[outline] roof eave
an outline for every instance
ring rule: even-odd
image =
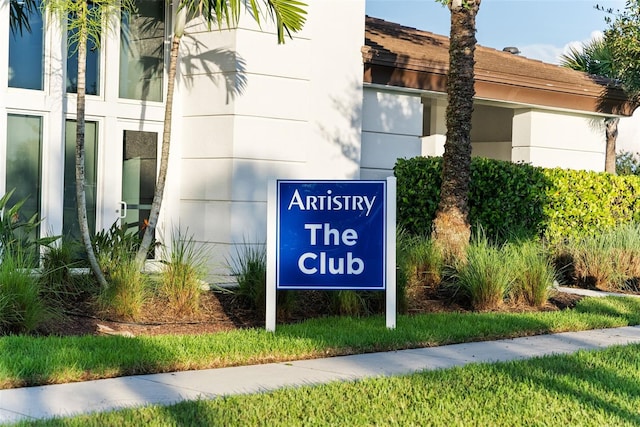
[[[630,103],[620,88],[605,85],[595,80],[592,85],[575,86],[563,86],[536,79],[530,79],[476,69],[475,78],[476,97],[529,105],[533,104],[548,107],[619,116],[630,116],[635,108]],[[446,93],[447,65],[433,62],[420,64],[403,58],[390,59],[394,55],[376,54],[375,49],[367,48],[363,49],[364,67],[364,81],[367,83],[415,89],[434,92]]]

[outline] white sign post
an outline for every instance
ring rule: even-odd
[[[335,181],[281,180],[269,182],[268,193],[267,240],[266,327],[267,331],[276,331],[276,293],[277,289],[298,290],[378,290],[386,292],[386,327],[394,330],[396,323],[396,177],[390,177],[385,181]]]

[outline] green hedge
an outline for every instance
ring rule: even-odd
[[[544,236],[553,241],[565,237],[588,234],[619,224],[640,220],[640,176],[616,176],[605,173],[557,169],[546,169],[533,166],[483,158],[473,158],[471,165],[472,179],[470,189],[470,223],[474,226],[481,225],[488,235],[505,237],[509,232],[522,236]],[[410,159],[398,159],[394,169],[398,182],[398,223],[414,234],[429,233],[437,207],[441,182],[442,159],[438,157],[417,157]]]
[[[545,232],[548,237],[553,240],[560,238],[590,234],[610,228],[617,225],[638,221],[640,217],[640,177],[628,175],[624,176],[618,176],[605,173],[560,169],[541,169],[553,185],[547,189],[547,202],[544,207],[545,220]]]

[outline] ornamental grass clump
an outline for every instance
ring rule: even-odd
[[[125,258],[114,268],[110,272],[108,280],[109,285],[106,289],[102,288],[97,299],[100,309],[122,319],[131,320],[135,320],[139,319],[142,313],[144,304],[149,298],[150,290],[148,279],[140,270],[137,264],[133,258]]]
[[[109,285],[108,287],[100,289],[97,299],[99,308],[120,318],[131,320],[137,320],[141,315],[144,304],[150,296],[150,289],[148,278],[140,269],[135,260],[135,256],[140,244],[140,238],[137,232],[128,230],[128,225],[121,226],[116,222],[107,230],[103,230],[96,234],[93,242],[98,257],[98,261]]]
[[[442,252],[428,236],[420,235],[412,236],[400,228],[397,241],[397,263],[398,267],[397,274],[398,304],[398,309],[403,312],[417,304],[431,293],[436,292],[442,283],[442,276],[444,268],[444,258]]]
[[[499,308],[510,291],[514,281],[512,267],[508,261],[508,255],[505,249],[491,244],[482,234],[473,241],[467,249],[467,259],[458,263],[454,274],[455,286],[463,295],[469,299],[472,306],[475,310],[491,310]]]
[[[599,233],[572,239],[564,244],[558,252],[565,259],[578,286],[609,291],[632,290],[637,288],[640,277],[640,226],[636,224],[627,224]]]
[[[357,316],[367,314],[369,314],[369,311],[366,300],[363,296],[363,294],[352,290],[342,290],[338,291],[332,291],[329,293],[330,301],[330,309],[332,313],[340,315],[353,316]]]
[[[3,255],[2,263],[0,263],[0,334],[15,333],[30,333],[52,317],[53,313],[45,303],[37,278],[32,274],[29,267],[33,262],[25,255],[21,255],[17,252],[6,251]]]
[[[231,274],[235,277],[238,287],[234,292],[238,297],[252,308],[264,311],[265,307],[266,289],[266,248],[262,245],[253,245],[246,243],[235,245],[235,254],[228,263]]]
[[[567,251],[570,255],[572,269],[574,273],[578,285],[587,288],[595,288],[605,290],[610,289],[615,277],[615,267],[613,263],[613,251],[612,242],[609,237],[603,233],[572,239],[567,245]]]
[[[235,253],[227,261],[228,268],[232,276],[234,276],[238,286],[234,291],[236,297],[241,302],[251,309],[255,310],[262,314],[266,312],[266,275],[267,265],[265,244],[253,244],[245,242],[235,245]],[[293,309],[296,297],[294,292],[288,291],[277,291],[276,300],[278,316],[285,317],[290,314]]]
[[[611,239],[615,244],[612,252],[613,262],[616,272],[614,280],[612,283],[614,289],[636,291],[640,290],[639,286],[640,278],[640,224],[634,223],[630,223],[618,227],[611,231]]]
[[[90,274],[74,270],[82,267],[84,262],[80,257],[81,247],[80,243],[63,237],[58,245],[46,247],[42,254],[39,281],[44,296],[49,304],[58,307],[69,307],[90,294],[95,294],[95,282]]]
[[[548,300],[552,291],[554,282],[556,275],[553,264],[547,253],[539,242],[531,240],[526,240],[509,245],[507,251],[510,256],[509,264],[514,276],[513,285],[511,295],[514,302],[523,302],[533,307],[542,307]]]
[[[426,236],[415,236],[410,243],[409,252],[409,260],[413,273],[413,280],[423,286],[435,288],[440,285],[442,278],[442,272],[444,265],[444,258],[442,252],[434,243],[432,239]]]
[[[163,255],[163,270],[161,271],[159,293],[167,299],[170,307],[178,314],[195,314],[199,309],[200,299],[203,284],[207,274],[206,262],[207,252],[194,240],[193,236],[178,228],[173,231],[170,249],[164,248]]]

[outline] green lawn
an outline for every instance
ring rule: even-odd
[[[136,374],[242,365],[328,356],[410,348],[558,332],[616,327],[640,324],[640,299],[624,298],[588,298],[582,300],[575,309],[551,312],[519,313],[441,313],[410,316],[399,316],[396,330],[386,330],[383,316],[364,318],[327,318],[310,320],[299,324],[278,326],[276,333],[269,333],[259,328],[199,336],[109,337],[90,336],[80,337],[38,337],[8,336],[0,338],[0,388],[69,382]]]
[[[359,426],[363,425],[398,426],[423,425],[454,426],[638,426],[640,422],[640,345],[630,345],[601,351],[583,352],[568,356],[554,356],[516,362],[470,365],[460,368],[427,372],[401,377],[374,379],[312,387],[291,388],[269,393],[221,398],[209,401],[184,402],[168,407],[157,406],[72,418],[20,424],[42,426],[326,426]]]

